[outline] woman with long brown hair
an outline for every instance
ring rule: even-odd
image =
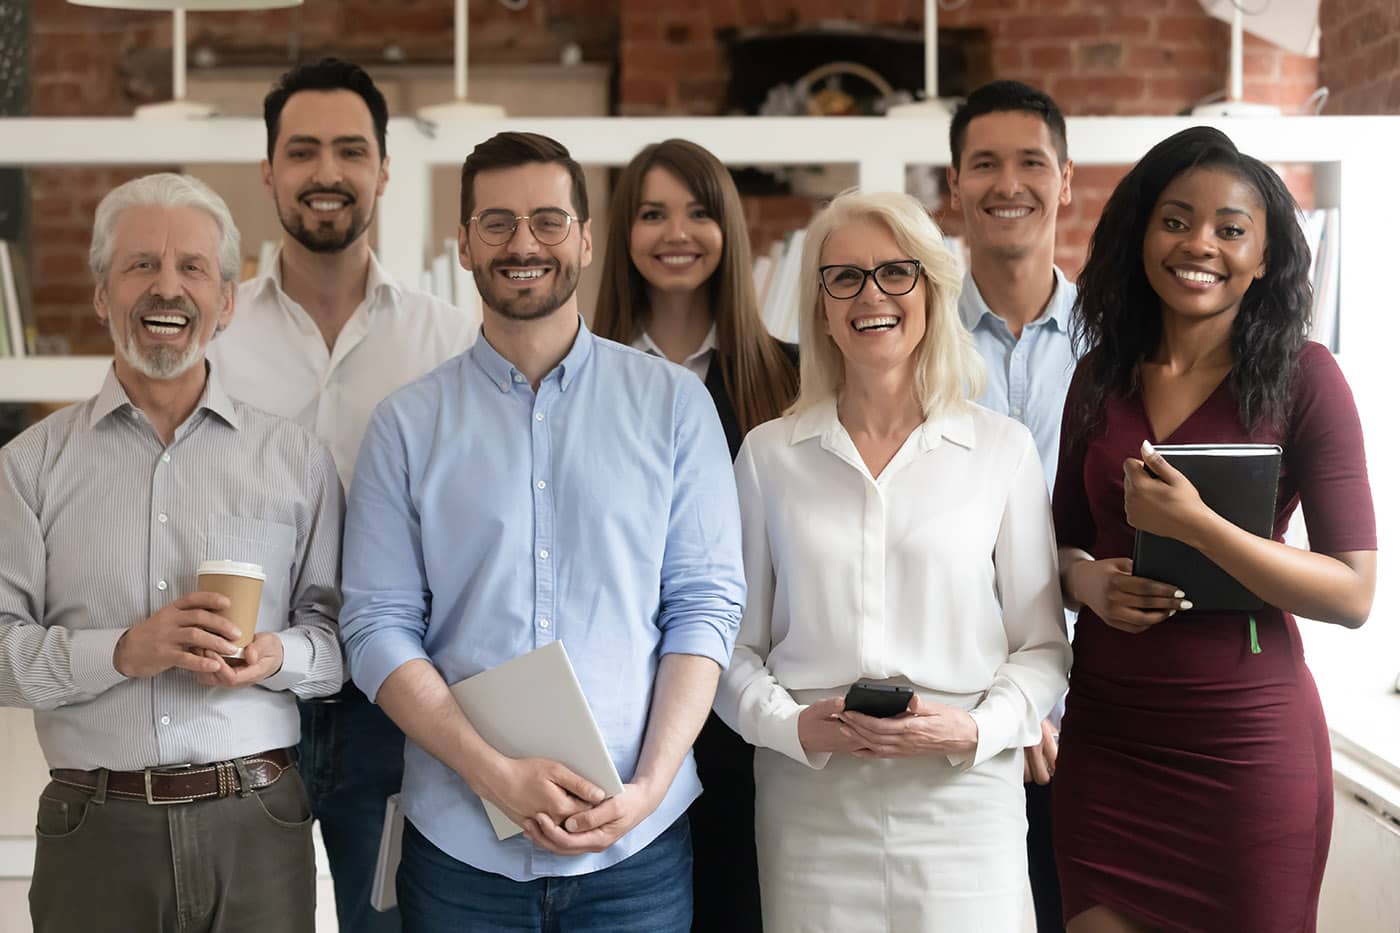
[[[754,295],[750,246],[737,190],[725,166],[705,148],[686,140],[672,139],[646,146],[623,170],[614,191],[602,284],[592,327],[596,334],[659,355],[686,366],[702,379],[714,400],[733,457],[749,429],[780,416],[796,397],[798,378],[796,348],[776,340],[764,328]],[[753,749],[712,714],[694,748],[704,792],[691,810],[694,852],[695,930],[722,930],[727,933],[761,929],[753,823]]]

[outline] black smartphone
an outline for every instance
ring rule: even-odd
[[[878,718],[886,718],[895,716],[906,711],[913,696],[913,690],[909,687],[858,682],[850,687],[845,698],[845,709]]]

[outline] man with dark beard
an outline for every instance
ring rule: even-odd
[[[295,420],[315,432],[332,450],[342,482],[348,489],[360,443],[373,408],[381,399],[469,346],[475,329],[463,311],[394,281],[378,263],[365,235],[390,174],[386,147],[388,113],[385,100],[367,73],[352,63],[329,59],[288,71],[266,97],[267,156],[261,170],[285,233],[271,270],[238,288],[239,317],[212,348],[211,357],[235,397]],[[302,705],[301,761],[330,862],[341,933],[392,933],[400,928],[396,910],[377,914],[368,901],[387,796],[400,789],[403,734],[352,685],[326,702]]]
[[[593,252],[582,170],[559,143],[533,133],[502,133],[478,145],[463,164],[459,260],[473,272],[484,303],[482,337],[469,352],[388,398],[370,420],[357,470],[347,522],[342,631],[355,680],[407,733],[403,842],[397,894],[406,929],[489,929],[680,933],[691,926],[691,859],[686,810],[700,789],[690,748],[710,708],[720,670],[729,660],[744,600],[737,501],[727,445],[715,408],[699,379],[681,367],[590,334],[577,309],[575,287]],[[547,758],[509,758],[487,744],[452,698],[448,685],[555,641],[562,639],[625,788],[613,798],[565,766]],[[481,801],[490,801],[524,829],[524,834],[498,841]]]
[[[31,426],[0,452],[0,705],[31,709],[52,779],[40,796],[30,907],[37,933],[185,929],[206,933],[255,929],[313,933],[315,871],[309,810],[291,751],[300,733],[296,701],[340,690],[344,669],[335,629],[342,495],[330,453],[304,428],[231,398],[203,351],[233,315],[240,240],[224,202],[194,177],[164,173],[135,179],[110,192],[97,207],[90,254],[96,314],[112,332],[116,358],[98,395]],[[237,661],[231,655],[240,632],[227,617],[229,598],[200,588],[199,567],[208,560],[240,563],[228,569],[263,574],[256,635]]]

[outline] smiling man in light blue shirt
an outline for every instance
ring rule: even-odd
[[[997,81],[974,90],[949,124],[952,163],[947,172],[953,209],[961,212],[971,260],[959,301],[960,314],[986,364],[987,384],[979,403],[1024,423],[1033,435],[1050,490],[1054,487],[1064,402],[1077,360],[1069,324],[1077,290],[1054,264],[1056,218],[1059,208],[1070,203],[1074,165],[1068,157],[1064,117],[1049,96],[1017,81]],[[1049,784],[1054,769],[1061,704],[1042,725],[1042,743],[1026,749],[1028,856],[1039,933],[1062,931],[1058,884],[1052,848]]]
[[[347,520],[342,628],[355,681],[408,735],[403,800],[407,820],[397,892],[406,930],[478,928],[685,931],[691,922],[690,851],[685,811],[700,790],[690,748],[710,708],[719,673],[729,660],[744,600],[737,501],[724,433],[702,383],[686,370],[590,334],[575,307],[579,271],[592,257],[582,172],[560,144],[535,134],[503,133],[479,145],[464,164],[460,259],[473,273],[485,305],[482,337],[472,349],[386,399],[372,418],[355,471]],[[626,788],[613,798],[555,761],[506,758],[485,743],[452,699],[447,685],[562,639]],[[498,842],[481,805],[485,798],[525,827],[525,834]]]

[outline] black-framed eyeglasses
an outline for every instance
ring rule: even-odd
[[[839,300],[854,299],[863,289],[868,278],[873,279],[878,289],[888,296],[895,297],[907,294],[913,290],[918,282],[921,270],[920,260],[891,260],[868,270],[854,265],[824,265],[817,270],[823,288],[830,297]]]
[[[566,240],[572,223],[578,219],[560,208],[540,208],[527,215],[515,215],[504,209],[489,209],[472,216],[469,220],[476,223],[479,237],[487,244],[494,246],[505,245],[514,235],[520,221],[526,221],[532,234],[540,244],[548,246],[556,245]]]

